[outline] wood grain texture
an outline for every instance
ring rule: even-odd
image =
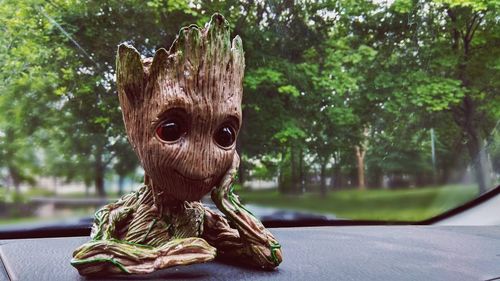
[[[213,137],[215,131],[222,123],[230,118],[236,121],[239,129],[241,118],[242,82],[244,71],[244,57],[241,39],[237,37],[230,41],[230,31],[228,25],[222,16],[216,14],[204,29],[193,25],[181,29],[177,38],[169,50],[159,49],[153,57],[141,61],[140,55],[133,47],[123,44],[119,46],[117,61],[117,81],[119,97],[128,136],[151,182],[156,199],[198,200],[212,189],[230,165],[235,151],[234,145],[228,149],[223,149],[214,142]],[[165,114],[175,108],[186,113],[188,133],[177,142],[167,144],[158,140],[155,131]]]
[[[119,46],[117,57],[117,82],[119,98],[128,137],[145,170],[145,184],[137,191],[124,196],[117,202],[105,206],[96,213],[91,235],[92,240],[74,251],[71,263],[83,275],[99,275],[110,273],[143,274],[170,267],[210,261],[218,254],[223,257],[234,258],[244,264],[267,269],[274,269],[282,260],[280,245],[262,223],[246,210],[231,189],[239,164],[239,157],[235,150],[235,142],[241,123],[242,82],[244,71],[244,57],[241,39],[237,35],[231,43],[229,25],[221,15],[215,14],[203,29],[193,25],[181,29],[178,37],[169,50],[159,49],[153,58],[141,59],[140,55],[133,47],[123,44]],[[165,139],[157,131],[169,120],[176,120],[183,126],[177,126],[178,137]],[[204,207],[198,200],[211,191],[214,202],[226,218]],[[223,145],[216,136],[221,129],[231,127],[230,140]]]

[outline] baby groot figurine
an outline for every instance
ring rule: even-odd
[[[231,42],[228,22],[220,15],[216,13],[204,28],[193,25],[183,28],[169,50],[158,49],[153,58],[141,59],[140,54],[131,46],[122,43],[118,48],[117,61],[117,84],[120,104],[128,138],[140,160],[146,174],[144,185],[135,192],[124,196],[117,202],[105,206],[96,213],[91,235],[92,240],[74,251],[71,263],[83,275],[106,274],[110,273],[143,274],[174,266],[206,262],[214,259],[216,255],[237,260],[242,263],[266,269],[272,269],[279,265],[282,259],[280,245],[270,232],[241,204],[231,187],[236,175],[239,164],[239,157],[234,148],[241,121],[242,80],[244,73],[244,56],[241,39],[237,36]],[[203,206],[200,199],[209,192],[215,204],[224,217]]]

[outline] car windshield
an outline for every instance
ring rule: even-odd
[[[152,0],[148,1],[4,0],[0,8],[0,229],[22,225],[32,226],[54,222],[90,222],[94,212],[101,206],[139,188],[145,176],[126,135],[116,89],[115,60],[118,44],[125,42],[136,47],[143,58],[152,57],[157,49],[170,47],[181,27],[196,24],[202,27],[216,11],[223,15],[231,27],[231,38],[240,35],[245,53],[245,75],[243,83],[242,126],[236,145],[241,161],[234,189],[244,204],[262,220],[364,220],[413,222],[428,219],[470,201],[498,185],[500,177],[500,17],[498,1],[437,0],[433,1],[392,0],[320,1],[250,1]],[[202,200],[212,206],[208,197]]]

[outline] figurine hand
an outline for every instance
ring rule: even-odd
[[[204,239],[196,237],[189,237],[191,238],[177,239],[173,240],[158,248],[158,256],[154,263],[154,269],[162,269],[178,265],[183,265],[206,262],[214,259],[216,255],[216,249],[210,245]]]
[[[226,215],[227,219],[235,225],[242,238],[254,243],[260,243],[267,244],[268,238],[268,232],[259,220],[256,218],[241,204],[237,195],[233,193],[233,189],[232,184],[236,176],[240,161],[239,157],[236,152],[231,166],[221,180],[219,186],[212,191],[211,196],[213,201],[219,210]]]
[[[230,167],[226,172],[222,178],[219,184],[212,192],[211,196],[215,203],[221,203],[224,197],[228,197],[226,196],[233,191],[231,189],[234,181],[236,177],[238,169],[240,163],[240,159],[239,155],[235,152],[234,154],[232,163]]]
[[[210,245],[202,238],[193,237],[188,238],[172,240],[161,246],[155,248],[143,245],[130,243],[118,240],[95,240],[85,244],[75,250],[71,264],[76,267],[81,275],[90,275],[100,273],[114,273],[143,274],[178,265],[185,265],[210,261],[215,258],[216,253],[216,249]]]
[[[235,179],[239,165],[240,159],[237,153],[235,152],[232,164],[220,181],[219,185],[212,191],[211,196],[214,203],[220,211],[226,215],[227,219],[235,224],[242,237],[259,237],[259,232],[264,229],[261,223],[249,212],[245,208],[240,202],[236,194],[234,194],[232,185]]]
[[[277,241],[269,231],[264,227],[260,221],[251,214],[240,202],[238,196],[233,193],[232,184],[236,176],[240,160],[239,156],[235,153],[232,164],[222,179],[218,187],[213,190],[211,195],[214,202],[217,207],[236,228],[244,245],[240,250],[245,255],[252,257],[253,262],[264,268],[274,268],[281,262],[282,258],[280,247],[281,247]]]

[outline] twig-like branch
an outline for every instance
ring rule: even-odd
[[[470,36],[469,40],[473,40],[472,39],[476,31],[480,25],[485,16],[485,14],[484,14],[480,17],[479,17],[475,26],[472,30]]]
[[[464,40],[470,41],[471,37],[470,36],[472,29],[478,16],[478,13],[476,12],[473,17],[470,23],[466,24],[466,31],[464,35]]]

